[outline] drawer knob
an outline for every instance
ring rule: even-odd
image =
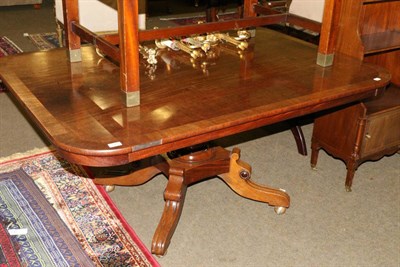
[[[371,136],[370,134],[366,134],[365,136],[368,140],[369,138],[370,140]]]

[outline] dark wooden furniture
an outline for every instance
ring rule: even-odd
[[[352,182],[356,170],[361,163],[367,160],[375,160],[387,155],[393,154],[400,149],[400,88],[396,87],[391,87],[380,99],[360,102],[315,119],[312,140],[312,146],[311,167],[316,168],[318,156],[318,151],[322,148],[335,157],[342,159],[346,164],[347,170],[346,183],[345,181],[346,191],[351,191]]]
[[[156,174],[163,173],[169,180],[164,193],[165,207],[153,239],[152,252],[159,255],[165,254],[180,217],[187,187],[194,183],[217,176],[241,196],[266,203],[275,207],[277,213],[283,213],[290,203],[289,196],[282,190],[259,185],[251,181],[251,166],[240,160],[240,149],[229,151],[223,148],[206,145],[208,141],[344,104],[378,95],[389,82],[390,75],[386,70],[340,54],[336,56],[334,66],[322,67],[314,63],[318,47],[263,28],[256,29],[256,37],[250,40],[248,49],[239,54],[228,43],[217,46],[219,56],[215,58],[206,75],[203,69],[196,69],[185,52],[162,51],[163,61],[158,64],[156,72],[149,76],[146,60],[140,57],[137,49],[139,40],[228,28],[238,24],[242,27],[261,23],[286,20],[288,14],[279,14],[258,18],[249,17],[233,22],[214,23],[140,32],[130,24],[121,25],[119,42],[112,36],[96,36],[86,30],[74,19],[78,10],[73,8],[66,14],[68,47],[45,52],[28,53],[0,59],[0,78],[54,145],[62,156],[72,163],[89,166],[105,167],[136,163],[133,173],[116,177],[94,179],[94,183],[106,185],[139,185],[153,178]],[[134,18],[131,11],[136,7],[129,1],[120,1],[122,21]],[[105,58],[99,56],[94,46],[80,46],[78,33],[88,40],[96,41],[97,47],[108,54]],[[245,15],[264,8],[245,1]],[[138,98],[140,104],[127,107],[131,92]],[[123,91],[123,99],[128,101],[121,101],[119,91]],[[70,4],[75,1],[65,1],[63,5]],[[191,153],[183,152],[187,147]]]
[[[332,34],[337,42],[333,45],[337,53],[342,53],[364,61],[380,65],[388,69],[391,73],[391,82],[385,96],[374,100],[360,102],[346,108],[324,116],[315,120],[312,142],[312,150],[311,163],[312,167],[316,166],[319,148],[323,148],[331,154],[345,161],[347,168],[347,175],[345,185],[347,191],[351,191],[352,182],[355,171],[361,163],[369,159],[376,159],[395,152],[400,148],[400,27],[400,1],[393,1],[347,0],[335,5],[333,17],[337,20],[331,23],[338,26]]]
[[[336,10],[340,17],[338,24],[337,34],[336,51],[350,56],[364,60],[366,62],[374,63],[389,69],[392,75],[392,83],[400,86],[400,66],[399,62],[400,54],[400,0],[381,1],[373,0],[345,0],[341,8]]]
[[[121,64],[121,76],[120,83],[123,100],[127,106],[134,106],[140,104],[140,86],[139,77],[137,74],[138,64],[138,55],[130,52],[139,50],[139,42],[163,38],[168,38],[172,36],[185,36],[195,33],[202,33],[219,30],[235,29],[277,23],[292,23],[298,25],[316,32],[320,32],[321,28],[320,23],[307,19],[287,12],[291,2],[290,0],[280,1],[262,1],[262,5],[255,0],[248,0],[240,1],[244,4],[237,9],[239,20],[226,21],[218,23],[217,18],[218,8],[210,6],[206,11],[206,17],[208,21],[213,23],[198,25],[189,25],[182,27],[163,29],[140,31],[138,29],[137,21],[140,5],[133,5],[134,1],[120,1],[118,14],[119,24],[119,34],[104,35],[100,36],[88,30],[79,23],[79,12],[77,0],[72,1],[63,1],[64,17],[66,28],[66,37],[70,55],[71,62],[80,61],[81,57],[79,49],[81,39],[88,42],[95,43],[99,50],[115,61]],[[293,122],[291,130],[294,136],[299,154],[303,155],[307,155],[306,143],[300,126]],[[134,21],[131,23],[123,23],[126,21]],[[321,55],[326,52],[321,50]]]

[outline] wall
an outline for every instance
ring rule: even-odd
[[[118,27],[117,14],[116,10],[102,2],[108,2],[105,0],[100,1],[96,0],[79,0],[80,16],[80,23],[90,30],[94,32],[113,31],[117,31]],[[322,17],[324,4],[324,0],[293,0],[290,6],[290,12],[322,23]],[[56,16],[59,21],[63,23],[62,4],[62,0],[56,0]],[[143,4],[143,0],[138,1]],[[141,21],[144,21],[143,15]]]
[[[293,0],[290,6],[289,12],[294,14],[314,20],[320,22],[322,22],[323,11],[324,5],[325,0]]]
[[[118,24],[117,11],[115,10],[116,6],[115,0],[110,1],[86,0],[79,0],[80,23],[91,31],[94,32],[99,32],[118,31]],[[57,20],[63,23],[62,0],[55,0],[55,6],[56,16]],[[141,14],[139,18],[139,25],[145,21],[145,15]],[[142,10],[145,9],[141,7],[138,9]],[[144,3],[140,0],[139,3]]]

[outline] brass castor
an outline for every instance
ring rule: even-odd
[[[311,167],[311,169],[315,171],[319,169],[316,167],[317,166],[312,164]]]
[[[160,259],[166,256],[168,251],[167,249],[164,254],[160,255],[156,255],[158,259],[159,257]]]
[[[114,191],[115,189],[115,185],[105,185],[104,188],[108,193]]]
[[[281,215],[285,213],[287,208],[285,207],[280,207],[276,206],[275,208],[274,206],[274,210],[277,215]]]

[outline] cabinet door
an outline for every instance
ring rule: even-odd
[[[372,114],[368,116],[365,131],[364,141],[362,147],[361,153],[361,157],[363,157],[377,153],[383,152],[387,149],[389,149],[400,145],[400,107],[397,107],[384,112]]]

